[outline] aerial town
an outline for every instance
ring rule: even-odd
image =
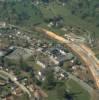
[[[8,5],[15,5],[15,3],[21,3],[16,5],[21,9],[19,5],[24,4],[24,9],[28,7],[27,1],[31,3],[34,11],[38,9],[38,8],[42,9],[46,12],[45,15],[47,16],[44,20],[39,22],[40,18],[36,19],[39,13],[35,11],[35,15],[33,16],[37,21],[29,26],[27,21],[25,24],[25,21],[31,16],[27,16],[25,12],[23,12],[23,17],[20,13],[19,17],[20,20],[16,19],[12,21],[13,17],[6,18],[2,21],[2,17],[0,14],[0,100],[99,100],[99,54],[95,52],[99,50],[99,46],[97,46],[99,43],[99,34],[96,37],[95,30],[90,36],[91,30],[84,29],[78,25],[78,26],[69,25],[65,25],[65,21],[64,17],[65,15],[58,14],[53,16],[46,15],[47,11],[45,10],[48,9],[55,13],[53,8],[47,8],[47,6],[54,5],[57,9],[61,7],[65,7],[69,0],[57,0],[52,1],[48,0],[30,0],[24,1],[18,0],[18,2],[15,1],[13,2],[9,0]],[[7,1],[0,1],[0,10],[2,9],[1,5]],[[15,8],[13,8],[14,12],[17,12]],[[56,1],[60,3],[55,4]],[[39,15],[42,18],[43,15]],[[28,22],[32,23],[32,20]],[[8,13],[10,13],[10,9],[9,11]],[[17,15],[13,15],[14,17]],[[28,26],[24,25],[27,24]],[[85,33],[82,35],[80,34]],[[6,10],[6,5],[5,8]],[[23,22],[24,19],[24,24]],[[97,26],[98,28],[98,23]]]

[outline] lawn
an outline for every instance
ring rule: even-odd
[[[69,90],[70,92],[70,93],[74,94],[74,100],[90,100],[90,96],[87,91],[86,91],[79,85],[74,81],[70,79],[66,81],[66,90]],[[56,93],[56,90],[54,89],[55,90],[47,91],[48,95],[48,98],[45,100],[59,100]]]
[[[87,91],[86,91],[79,85],[74,81],[72,80],[68,80],[66,83],[67,88],[73,93],[78,94],[76,95],[77,97],[73,100],[90,100],[90,96]]]

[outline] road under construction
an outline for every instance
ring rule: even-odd
[[[91,73],[93,77],[95,82],[96,82],[97,89],[99,89],[99,61],[95,56],[94,52],[88,47],[84,44],[83,43],[79,43],[71,40],[72,39],[66,39],[61,36],[60,36],[55,33],[42,28],[36,28],[36,30],[46,34],[47,36],[53,39],[58,41],[63,44],[65,44],[65,46],[71,50],[83,63],[87,68],[88,66],[88,68]]]

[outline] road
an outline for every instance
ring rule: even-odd
[[[69,39],[66,39],[60,36],[55,33],[42,28],[37,28],[37,32],[38,30],[42,32],[42,33],[46,33],[45,34],[53,39],[54,39],[60,42],[61,43],[65,44],[74,54],[78,56],[78,58],[80,58],[84,65],[86,65],[89,69],[91,73],[92,74],[94,79],[96,83],[97,88],[99,88],[99,62],[97,58],[95,56],[93,51],[84,44],[80,43],[78,43]]]
[[[62,72],[68,74],[69,78],[75,81],[87,91],[88,91],[88,92],[91,96],[94,92],[94,89],[82,80],[81,80],[75,76],[63,69],[64,68],[58,67]],[[44,52],[41,53],[46,54]],[[51,60],[53,61],[52,57]],[[50,57],[50,56],[49,55],[49,57]]]
[[[23,85],[21,84],[17,81],[15,76],[10,74],[11,73],[5,72],[7,71],[0,70],[0,74],[6,76],[11,79],[12,83],[13,82],[23,90],[23,92],[26,92],[29,96],[31,99],[31,94],[27,88]]]
[[[72,79],[73,80],[79,84],[81,86],[87,91],[88,91],[88,93],[92,95],[92,94],[94,91],[94,89],[86,83],[81,80],[75,76],[71,74],[65,70],[60,67],[59,67],[61,71],[67,74],[68,74],[68,78]]]
[[[54,33],[45,29],[41,28],[34,28],[35,31],[39,31],[44,33],[53,39],[57,40],[61,43],[65,44],[71,51],[75,53],[75,55],[77,55],[81,60],[84,64],[85,65],[87,66],[92,74],[98,88],[99,88],[99,62],[95,56],[94,52],[84,44],[75,42],[70,40],[71,39],[66,39],[60,36],[56,35],[56,33]],[[11,26],[21,29],[20,27],[13,25],[8,24]],[[33,31],[24,30],[31,33]]]

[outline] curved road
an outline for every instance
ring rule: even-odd
[[[73,41],[66,39],[58,35],[57,35],[54,33],[45,29],[41,28],[36,28],[37,32],[38,30],[44,33],[50,37],[54,39],[59,41],[60,42],[64,44],[73,52],[78,56],[89,69],[92,74],[94,79],[96,83],[97,88],[99,88],[99,62],[97,58],[95,56],[93,52],[94,51],[90,51],[92,50],[85,45],[80,43],[77,43]]]
[[[11,79],[11,81],[12,81],[17,85],[24,91],[22,92],[26,92],[29,96],[31,99],[31,94],[27,88],[23,85],[21,84],[17,81],[15,76],[8,73],[8,72],[1,70],[0,69],[0,74],[4,75]]]

